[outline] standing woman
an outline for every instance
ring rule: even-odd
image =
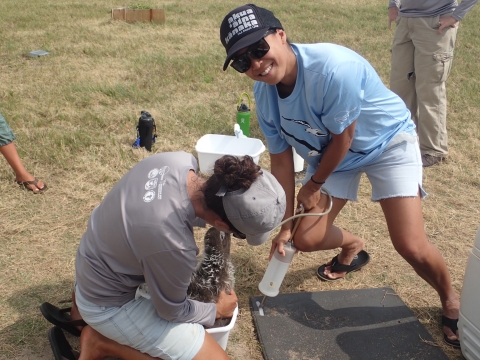
[[[356,201],[361,174],[366,174],[372,186],[372,201],[380,202],[394,247],[416,272],[438,292],[443,310],[444,340],[451,345],[459,346],[456,324],[459,312],[459,298],[452,286],[450,276],[444,260],[437,248],[428,241],[424,229],[421,200],[426,194],[422,187],[422,166],[415,126],[403,101],[385,86],[372,66],[354,51],[338,45],[325,43],[309,44],[290,44],[280,22],[271,11],[249,4],[231,11],[224,19],[220,28],[220,38],[227,54],[223,69],[229,66],[255,80],[254,89],[259,124],[266,138],[271,159],[271,170],[285,190],[287,198],[286,219],[294,214],[295,183],[292,148],[310,165],[305,182],[297,196],[297,203],[302,204],[307,211],[316,213],[325,211],[328,204],[325,196],[321,197],[321,187],[327,189],[333,196],[333,208],[328,215],[320,218],[307,217],[302,220],[293,239],[298,250],[305,252],[341,248],[341,252],[328,263],[318,267],[317,276],[326,281],[337,280],[367,264],[370,258],[364,250],[364,240],[332,224],[348,200]],[[271,252],[284,253],[284,244],[291,236],[292,222],[287,222],[273,241]]]

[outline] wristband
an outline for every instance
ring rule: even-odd
[[[318,182],[313,179],[313,174],[310,179],[312,182],[318,185],[323,185],[325,182],[326,181],[322,182]]]

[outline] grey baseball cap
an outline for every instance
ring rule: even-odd
[[[253,183],[248,190],[243,189],[225,193],[223,200],[223,204],[227,217],[236,229],[246,235],[246,239],[249,244],[255,246],[263,244],[269,237],[271,231],[280,224],[284,216],[286,208],[286,197],[284,189],[272,174],[262,168],[262,174]]]

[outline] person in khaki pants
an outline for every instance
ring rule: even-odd
[[[441,163],[448,155],[446,120],[447,114],[446,81],[450,73],[453,59],[458,23],[474,6],[478,0],[464,0],[457,6],[457,0],[390,0],[388,8],[389,29],[392,22],[396,22],[396,27],[392,45],[390,89],[402,98],[407,106],[417,127],[423,166],[426,167]]]

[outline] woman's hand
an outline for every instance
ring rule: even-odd
[[[273,255],[276,250],[283,256],[285,256],[285,254],[284,247],[285,243],[289,241],[291,236],[291,231],[290,229],[284,230],[286,229],[282,229],[272,241],[272,243],[268,260],[270,261]]]
[[[317,205],[320,200],[321,196],[321,191],[320,193],[321,186],[309,180],[301,187],[297,196],[297,204],[302,204],[306,212],[310,210]]]
[[[223,289],[220,293],[216,303],[216,319],[221,318],[231,318],[236,307],[238,302],[238,299],[233,289],[232,289],[228,295]]]
[[[356,120],[346,127],[342,133],[338,134],[331,133],[331,139],[324,152],[318,167],[313,175],[301,188],[297,196],[297,203],[302,204],[306,212],[307,212],[317,205],[320,200],[321,195],[320,190],[322,185],[334,171],[344,158],[351,146],[355,134]]]

